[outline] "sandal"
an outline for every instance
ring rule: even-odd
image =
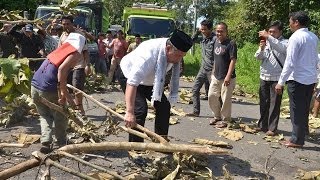
[[[222,121],[218,122],[220,123],[216,123],[214,127],[217,128],[223,128],[227,127],[228,124],[226,122]]]
[[[217,118],[213,118],[213,121],[211,118],[209,125],[214,125],[218,122],[222,120],[222,119]]]

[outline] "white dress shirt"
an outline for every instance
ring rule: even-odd
[[[277,84],[284,85],[286,81],[293,80],[297,82],[302,84],[309,85],[317,82],[317,75],[318,53],[318,39],[316,35],[311,32],[306,28],[301,28],[296,30],[289,39],[286,58],[282,72],[279,80]]]
[[[162,56],[163,60],[167,61],[166,53],[160,53],[166,51],[160,51],[166,47],[166,43],[168,38],[159,38],[157,39],[153,39],[142,42],[135,50],[123,57],[120,63],[121,70],[122,70],[124,75],[127,79],[127,84],[134,86],[138,86],[139,84],[149,86],[153,86],[155,78],[156,67],[158,56]],[[171,69],[172,65],[171,63],[168,63],[167,70],[168,71]]]

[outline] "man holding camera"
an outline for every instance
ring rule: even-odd
[[[258,124],[258,129],[267,133],[265,134],[273,137],[276,133],[279,119],[282,94],[276,94],[275,87],[279,79],[280,75],[282,71],[286,56],[286,51],[288,42],[289,41],[282,36],[283,24],[279,21],[275,21],[270,24],[268,31],[263,30],[259,32],[260,39],[260,43],[259,48],[256,52],[255,55],[256,58],[261,61],[260,70],[260,87],[259,91],[260,107],[260,118]]]

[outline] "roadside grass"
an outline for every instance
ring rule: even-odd
[[[195,54],[193,55],[191,55],[189,51],[186,56],[184,58],[184,70],[183,74],[186,76],[196,76],[199,70],[201,63],[202,58],[201,55],[201,51],[200,46],[201,45],[197,44],[195,46]]]
[[[259,77],[260,66],[260,62],[255,59],[254,54],[255,53],[257,49],[257,45],[250,43],[246,43],[242,48],[238,50],[238,56],[236,66],[237,84],[240,88],[240,89],[246,93],[251,94],[257,96],[258,94],[259,86],[260,82]]]

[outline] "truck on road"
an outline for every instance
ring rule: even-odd
[[[176,28],[175,24],[174,13],[168,10],[164,7],[162,7],[152,4],[138,3],[134,3],[132,7],[125,7],[123,13],[123,20],[122,25],[125,32],[129,38],[134,36],[136,34],[140,34],[143,39],[157,38],[162,37],[168,37]]]

